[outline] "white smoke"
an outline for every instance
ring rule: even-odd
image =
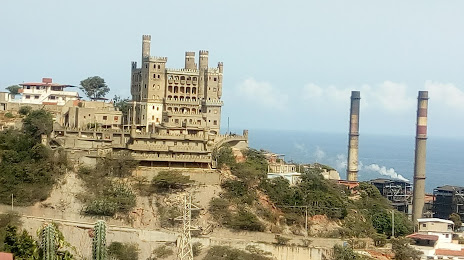
[[[364,171],[365,170],[376,172],[382,175],[391,177],[391,178],[400,180],[408,182],[409,180],[404,177],[400,174],[399,174],[392,168],[387,169],[385,166],[380,166],[377,164],[372,164],[362,167]]]

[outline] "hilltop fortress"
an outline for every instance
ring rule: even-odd
[[[219,62],[216,68],[208,68],[208,51],[200,51],[197,65],[194,52],[185,52],[185,68],[179,69],[166,68],[167,57],[150,57],[151,36],[145,34],[142,39],[142,57],[141,66],[137,68],[137,62],[132,62],[131,71],[131,93],[132,97],[131,108],[126,118],[110,103],[92,101],[70,100],[63,105],[57,104],[33,104],[33,108],[44,108],[53,112],[55,121],[50,140],[43,140],[55,148],[62,146],[76,162],[94,163],[97,158],[105,156],[109,153],[129,152],[143,166],[188,167],[215,168],[214,150],[227,143],[238,148],[248,147],[248,133],[245,129],[242,136],[228,133],[224,135],[220,135],[221,109],[223,104],[222,97],[223,63]],[[3,106],[0,110],[15,111],[22,106],[16,101],[12,101],[7,93],[2,93]],[[23,104],[31,106],[30,103]]]

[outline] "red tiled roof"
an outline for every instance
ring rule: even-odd
[[[459,251],[455,250],[443,249],[436,249],[435,251],[435,255],[440,256],[464,256],[464,249],[462,249]]]
[[[435,235],[428,235],[415,233],[407,236],[405,237],[409,238],[422,240],[426,240],[437,241],[439,237]]]
[[[13,254],[9,253],[0,252],[0,260],[13,260]]]

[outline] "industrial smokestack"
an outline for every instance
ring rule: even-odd
[[[359,133],[359,122],[360,100],[360,91],[352,91],[351,96],[350,120],[349,135],[348,155],[347,170],[347,181],[357,181],[358,169],[358,155]]]
[[[421,218],[423,214],[424,203],[425,193],[425,183],[426,153],[427,127],[427,120],[428,98],[428,91],[419,91],[418,98],[417,118],[416,137],[415,157],[414,174],[413,206],[412,217],[413,222],[417,225],[417,219]]]

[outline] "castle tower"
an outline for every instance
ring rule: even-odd
[[[209,52],[204,50],[200,50],[199,53],[199,69],[207,69],[208,67],[208,56]]]
[[[151,39],[151,35],[143,35],[142,40],[142,59],[151,57],[150,56],[150,51]]]
[[[428,99],[428,91],[419,91],[418,98],[417,116],[416,139],[415,155],[414,176],[413,203],[412,219],[415,225],[417,224],[417,220],[423,216],[423,212],[425,196],[425,185],[426,171],[425,173],[426,165],[426,151],[427,129],[427,121]]]
[[[352,91],[351,98],[350,120],[349,139],[348,152],[347,175],[347,181],[357,181],[358,169],[358,157],[359,135],[359,122],[360,100],[360,91]]]
[[[189,69],[193,70],[196,69],[195,58],[195,52],[185,52],[185,69]]]

